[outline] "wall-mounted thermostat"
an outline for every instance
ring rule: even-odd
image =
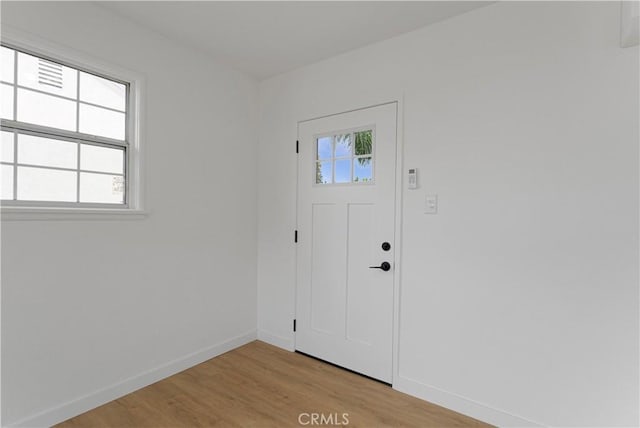
[[[408,189],[417,189],[418,185],[417,184],[417,169],[413,168],[412,168],[408,170],[408,179],[407,181],[408,185]]]

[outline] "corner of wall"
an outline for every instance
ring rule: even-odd
[[[295,351],[294,341],[292,337],[286,337],[278,335],[268,332],[264,330],[258,330],[257,335],[257,339],[272,345],[283,349],[291,352]]]
[[[51,426],[83,413],[147,386],[220,355],[251,342],[255,340],[257,336],[255,329],[241,335],[186,355],[144,372],[68,402],[43,411],[7,425],[9,428]]]

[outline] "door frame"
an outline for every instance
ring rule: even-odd
[[[399,379],[399,358],[400,354],[399,343],[400,334],[401,286],[402,235],[403,231],[402,217],[404,176],[404,94],[398,94],[397,96],[386,98],[380,102],[345,109],[340,111],[298,120],[296,124],[296,139],[300,140],[300,124],[315,120],[394,103],[396,104],[396,159],[394,219],[394,238],[396,249],[394,253],[393,287],[392,354],[392,388]],[[295,320],[297,317],[297,294],[299,285],[297,281],[298,259],[298,247],[296,243],[295,250],[293,299],[294,305],[293,312]],[[295,196],[295,229],[298,230],[299,221],[298,204],[299,193],[298,182],[300,174],[299,160],[296,155]],[[296,335],[293,331],[293,350],[296,350]]]

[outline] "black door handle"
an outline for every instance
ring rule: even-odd
[[[386,272],[387,270],[388,272],[391,268],[391,267],[390,263],[385,261],[386,262],[382,262],[380,266],[371,266],[368,268],[373,269],[380,269]]]

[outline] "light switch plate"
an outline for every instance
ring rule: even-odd
[[[432,194],[430,195],[426,195],[425,202],[425,214],[437,214],[438,208],[438,199],[437,195]]]

